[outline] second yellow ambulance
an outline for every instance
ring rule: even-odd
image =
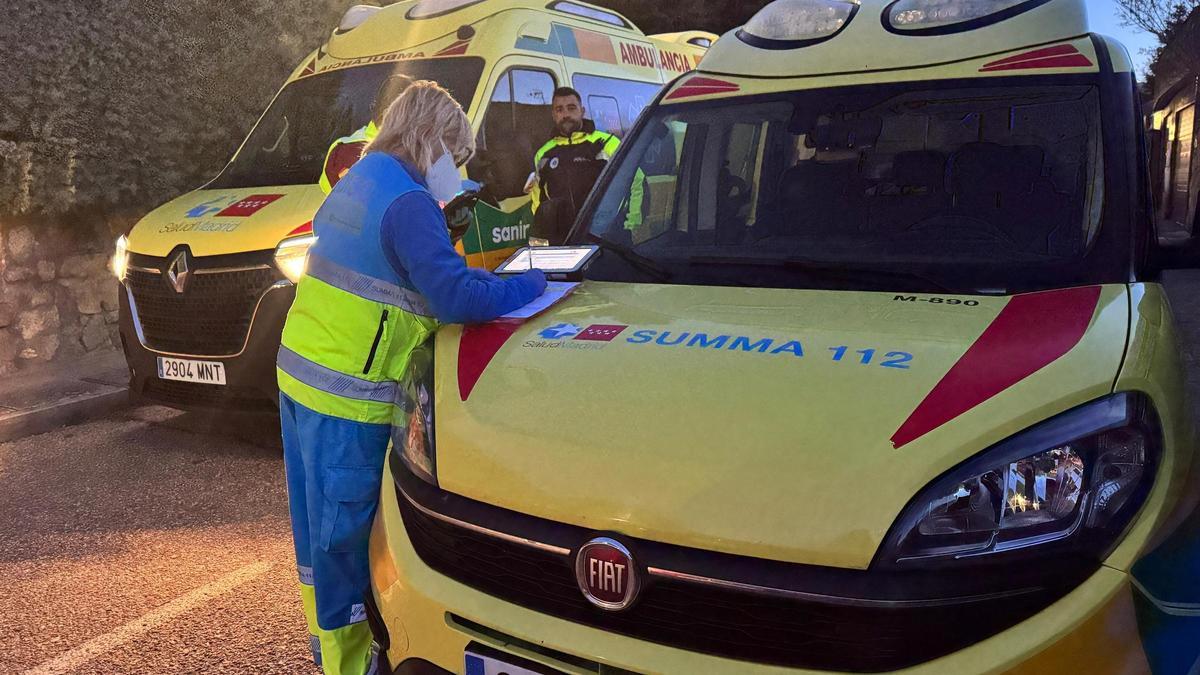
[[[553,135],[550,95],[558,85],[573,85],[599,129],[624,137],[640,112],[673,77],[693,69],[714,36],[701,31],[649,37],[619,13],[575,0],[409,0],[384,7],[352,6],[328,40],[297,67],[230,162],[213,181],[154,210],[118,241],[114,267],[122,283],[120,328],[135,396],[178,407],[273,412],[277,406],[274,364],[283,323],[312,238],[311,219],[325,197],[318,184],[330,143],[367,125],[379,85],[393,75],[438,81],[464,106],[478,132],[480,152],[468,167],[467,178],[483,184],[484,199],[459,247],[471,265],[487,267],[501,261],[526,240],[531,219],[525,187],[536,150]]]

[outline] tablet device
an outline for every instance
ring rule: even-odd
[[[574,274],[580,272],[600,248],[594,245],[585,246],[531,247],[521,248],[512,256],[495,270],[495,274],[517,274],[533,269],[539,269],[548,274]]]

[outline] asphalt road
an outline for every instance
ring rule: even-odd
[[[204,417],[152,407],[6,444],[0,444],[0,673],[51,675],[62,673],[318,673],[309,660],[305,629],[295,585],[281,456],[275,420]],[[1194,405],[1200,405],[1200,271],[1172,274],[1166,282],[1185,344]]]
[[[151,407],[0,446],[0,673],[307,673],[317,673],[310,660],[305,627],[296,590],[281,455],[274,421],[214,419]]]

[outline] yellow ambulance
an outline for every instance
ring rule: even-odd
[[[325,197],[318,185],[331,143],[367,125],[380,84],[394,75],[439,81],[465,107],[477,131],[480,151],[467,169],[467,178],[481,185],[484,198],[459,246],[471,265],[489,266],[501,261],[526,241],[532,219],[524,187],[537,149],[552,136],[551,95],[556,86],[570,85],[581,92],[587,112],[600,129],[622,137],[666,82],[694,68],[715,35],[696,31],[659,37],[646,35],[619,13],[575,0],[412,0],[383,7],[350,7],[332,36],[296,68],[230,162],[213,181],[154,210],[118,241],[113,267],[122,283],[120,328],[135,396],[167,405],[270,412],[276,410],[275,360],[282,326],[312,238],[311,220]]]
[[[767,673],[863,672],[950,673],[1195,673],[1200,652],[1200,526],[1196,440],[1173,318],[1149,255],[1155,247],[1136,82],[1125,48],[1088,28],[1085,0],[777,0],[713,46],[696,72],[681,76],[643,115],[581,212],[570,242],[600,249],[571,295],[531,320],[442,329],[401,383],[403,404],[372,539],[372,620],[378,640],[396,673]],[[631,178],[640,170],[652,184],[643,222],[627,227]]]

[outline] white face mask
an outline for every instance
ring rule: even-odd
[[[430,168],[426,175],[427,184],[430,192],[436,200],[446,203],[451,201],[461,191],[462,181],[461,175],[452,155],[443,145],[444,153]]]

